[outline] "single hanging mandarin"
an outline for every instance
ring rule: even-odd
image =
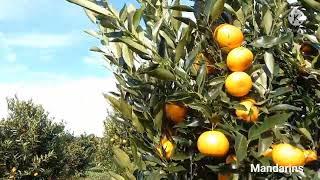
[[[198,150],[204,155],[214,157],[222,157],[226,155],[229,150],[229,142],[227,138],[222,132],[213,130],[211,131],[207,131],[201,134],[198,139],[197,144]]]
[[[174,144],[169,140],[165,137],[163,137],[160,141],[160,145],[158,145],[157,150],[160,156],[163,157],[163,151],[164,149],[166,159],[170,159],[170,158],[172,155],[174,151]]]
[[[283,144],[278,144],[273,147],[272,154],[272,159],[274,163],[274,164],[278,164],[280,166],[289,166],[287,167],[296,166],[303,166],[305,163],[305,157],[304,152],[300,149],[291,145],[286,143],[281,143]]]
[[[234,71],[244,71],[248,69],[252,64],[254,57],[253,53],[248,49],[244,47],[238,47],[230,51],[227,57],[227,66],[229,70]]]
[[[213,33],[213,37],[219,46],[224,52],[228,52],[233,49],[238,47],[242,44],[244,40],[244,36],[241,30],[235,26],[228,24],[222,24],[218,26]]]
[[[236,114],[238,118],[247,122],[256,122],[258,120],[259,114],[259,109],[254,105],[255,103],[256,102],[252,99],[246,99],[240,102],[240,104],[244,106],[245,106],[246,110],[240,109],[236,109]]]
[[[212,74],[214,72],[214,68],[212,64],[209,59],[205,56],[203,55],[205,54],[201,53],[197,55],[195,60],[193,66],[197,72],[198,72],[201,66],[201,61],[203,60],[205,61],[207,74]]]
[[[227,92],[231,95],[237,97],[242,97],[248,94],[252,87],[252,80],[250,76],[247,73],[243,72],[233,72],[233,73],[229,75],[225,81],[225,87]]]
[[[184,105],[179,103],[172,102],[170,103],[166,103],[165,108],[165,112],[166,118],[176,123],[178,123],[182,122],[185,118],[187,114],[187,109]]]

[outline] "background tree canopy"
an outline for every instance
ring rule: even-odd
[[[43,179],[54,179],[60,177],[66,178],[76,175],[83,175],[88,168],[92,166],[92,156],[95,151],[96,137],[92,136],[83,135],[79,137],[75,137],[66,131],[63,123],[55,123],[46,111],[39,105],[34,104],[32,101],[22,101],[17,98],[8,99],[8,105],[9,113],[8,117],[0,121],[0,178],[21,179],[32,179],[36,178]]]

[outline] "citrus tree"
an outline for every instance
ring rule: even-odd
[[[109,171],[111,170],[117,173],[121,173],[122,169],[117,166],[117,164],[115,164],[113,159],[114,153],[112,150],[114,148],[118,148],[124,151],[128,152],[130,151],[129,140],[129,135],[132,128],[128,130],[124,124],[120,121],[118,120],[117,116],[119,115],[110,113],[107,118],[104,122],[104,133],[103,137],[99,139],[99,143],[97,145],[97,149],[95,155],[95,160],[96,167],[101,168],[105,171],[105,170]]]
[[[7,118],[0,121],[0,153],[1,157],[0,164],[0,178],[31,178],[55,176],[59,176],[65,172],[63,171],[65,152],[63,150],[69,137],[64,131],[64,125],[61,123],[53,123],[47,112],[40,106],[35,104],[31,101],[21,101],[16,98],[8,99],[8,106],[9,114]]]
[[[87,136],[75,137],[66,131],[63,123],[56,123],[42,107],[30,101],[23,101],[16,98],[8,99],[8,109],[9,115],[0,121],[0,179],[46,179],[65,178],[80,174],[84,174],[86,170],[90,167],[95,149],[96,140],[94,136]]]
[[[125,5],[119,12],[106,1],[67,0],[83,7],[89,18],[97,25],[98,31],[86,31],[101,41],[101,46],[91,48],[92,51],[100,53],[110,65],[117,82],[118,91],[106,95],[106,99],[111,103],[126,128],[135,128],[130,134],[130,151],[116,150],[114,160],[123,171],[119,174],[110,171],[109,175],[114,179],[254,179],[319,178],[317,171],[320,166],[317,157],[319,145],[319,109],[320,91],[318,61],[319,53],[317,48],[320,40],[319,20],[320,3],[313,0],[303,0],[292,3],[282,0],[195,0],[191,6],[182,1],[148,0],[138,0],[139,6]],[[280,172],[268,173],[251,172],[251,164],[264,166],[275,165],[283,167],[304,166],[303,171],[291,173]],[[290,24],[288,20],[292,10],[297,8],[307,16],[307,21],[298,27]]]

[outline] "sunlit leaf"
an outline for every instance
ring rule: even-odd
[[[260,48],[270,48],[274,46],[282,44],[290,41],[293,37],[293,33],[287,33],[284,35],[280,35],[282,36],[276,37],[266,36],[260,37],[254,40],[251,44],[252,46]]]
[[[265,119],[262,125],[254,125],[249,129],[248,136],[249,140],[252,140],[258,138],[260,135],[261,134],[273,128],[277,125],[281,125],[286,122],[289,118],[290,116],[291,118],[292,113],[281,113],[283,114],[278,114],[265,118]]]
[[[269,35],[270,34],[273,22],[273,19],[271,10],[267,9],[267,10],[264,15],[263,17],[263,21],[262,21],[264,29],[267,35]]]
[[[112,41],[113,42],[122,42],[126,44],[131,50],[139,54],[148,54],[148,50],[142,45],[134,41],[130,38],[126,37],[120,37],[122,38],[117,38]]]

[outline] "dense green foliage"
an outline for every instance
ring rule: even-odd
[[[319,46],[320,35],[319,20],[320,3],[313,0],[302,0],[293,5],[284,0],[256,0],[252,1],[236,0],[195,0],[195,6],[180,5],[180,1],[138,0],[139,7],[124,6],[119,13],[107,1],[67,0],[85,8],[90,19],[99,26],[98,31],[86,31],[101,41],[103,48],[95,47],[91,50],[102,54],[113,69],[117,82],[118,92],[111,93],[106,96],[127,128],[135,128],[130,134],[130,150],[125,152],[113,146],[114,160],[124,170],[120,173],[108,172],[112,179],[205,179],[217,177],[218,173],[224,172],[233,174],[234,178],[247,179],[267,178],[271,179],[290,178],[297,178],[315,179],[319,178],[319,161],[306,165],[303,173],[286,174],[282,173],[249,173],[250,164],[272,165],[271,158],[262,156],[263,152],[273,144],[283,142],[290,143],[303,149],[319,149],[320,128],[319,119],[320,86],[318,61],[319,53],[308,55],[300,51],[301,44],[306,41]],[[258,123],[253,124],[244,123],[235,116],[234,111],[239,108],[240,99],[229,96],[224,90],[224,81],[229,73],[225,61],[226,56],[212,39],[213,29],[223,22],[227,22],[239,27],[245,35],[245,45],[255,53],[254,65],[246,72],[253,78],[254,86],[249,95],[255,99],[261,112]],[[200,155],[196,144],[199,134],[213,127],[226,134],[231,144],[229,154],[236,154],[237,162],[232,165],[226,163],[224,158],[211,158]],[[188,116],[183,123],[176,125],[167,120],[163,108],[165,103],[174,101],[188,106]],[[175,153],[170,160],[160,157],[156,149],[162,135],[169,129],[173,129],[172,138],[176,144]],[[288,14],[295,7],[301,8],[309,19],[300,29],[288,23]],[[215,69],[213,74],[207,75],[205,62],[197,71],[193,66],[196,56],[202,52],[209,58]],[[182,11],[195,13],[196,21],[182,15]]]
[[[129,136],[129,132],[121,122],[117,121],[116,116],[117,115],[111,114],[110,114],[106,120],[104,122],[104,135],[99,141],[95,155],[95,159],[96,167],[99,167],[103,169],[103,171],[113,171],[117,173],[121,173],[122,169],[115,163],[113,158],[114,154],[112,150],[113,147],[119,148],[123,150],[127,151],[130,149],[128,148],[130,143],[128,138]]]
[[[40,106],[35,104],[31,101],[21,101],[16,98],[8,99],[8,107],[9,113],[8,117],[0,121],[0,178],[4,178],[29,179],[33,177],[42,178],[46,178],[67,177],[75,175],[79,173],[83,173],[88,167],[92,158],[91,156],[94,152],[95,148],[95,137],[89,136],[74,137],[73,135],[65,131],[65,126],[61,123],[55,123],[46,111]]]

